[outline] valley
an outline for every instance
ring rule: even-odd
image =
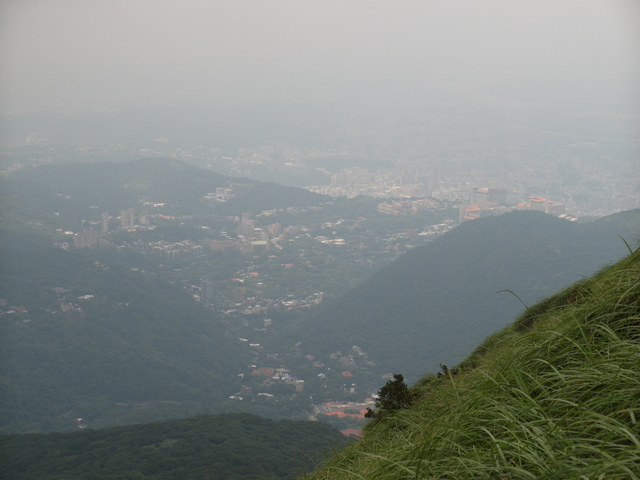
[[[640,3],[629,0],[545,0],[510,2],[220,0],[152,1],[23,0],[0,3],[0,480],[226,480],[591,479],[640,480],[640,290]]]
[[[277,418],[318,419],[345,430],[361,428],[366,408],[373,405],[378,387],[399,371],[412,381],[426,371],[437,371],[441,364],[455,365],[489,334],[507,324],[523,307],[515,298],[495,292],[510,288],[528,305],[623,255],[626,247],[615,235],[633,239],[637,233],[638,213],[628,212],[581,225],[537,212],[515,212],[457,225],[458,210],[449,202],[431,202],[429,210],[390,214],[380,210],[382,201],[366,197],[334,199],[292,188],[249,181],[229,189],[236,181],[172,159],[148,159],[117,164],[52,165],[19,172],[5,179],[4,204],[13,207],[3,220],[3,255],[9,274],[4,281],[0,319],[5,330],[12,400],[23,407],[11,407],[6,431],[92,428],[204,413],[247,411]],[[196,341],[214,356],[203,363],[190,339],[201,328],[214,328]],[[46,399],[46,411],[36,403],[25,408],[23,397]],[[185,363],[176,371],[178,350]],[[82,358],[82,374],[74,364]],[[29,364],[36,374],[25,374]],[[173,306],[163,308],[159,298]]]

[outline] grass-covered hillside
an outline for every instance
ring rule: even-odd
[[[323,469],[310,476],[309,480],[390,479],[638,479],[640,473],[640,250],[627,258],[529,309],[512,325],[491,337],[457,368],[446,371],[444,375],[425,377],[412,388],[413,405],[373,420],[366,430],[364,439],[343,451]]]

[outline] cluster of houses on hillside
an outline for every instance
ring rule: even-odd
[[[251,371],[249,376],[256,380],[260,380],[260,389],[268,388],[275,384],[283,384],[293,386],[293,391],[301,393],[304,389],[305,381],[292,376],[288,368],[276,368],[268,366],[259,367],[256,365],[250,365]],[[243,385],[239,391],[229,397],[233,400],[243,401],[246,397],[254,395],[254,387],[247,385]],[[273,393],[265,392],[255,393],[255,397],[272,398],[275,396]],[[255,344],[249,344],[247,339],[241,338],[239,340],[251,346]],[[245,378],[245,374],[240,374],[241,378]],[[253,348],[257,348],[255,345]]]

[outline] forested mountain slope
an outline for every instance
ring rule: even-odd
[[[2,392],[2,431],[43,431],[77,427],[72,418],[81,417],[92,426],[131,423],[154,418],[153,408],[162,404],[164,414],[171,410],[173,416],[211,410],[211,404],[235,392],[237,376],[248,360],[246,352],[235,339],[226,338],[220,319],[172,285],[129,270],[109,267],[90,260],[80,253],[42,246],[29,235],[4,235],[10,245],[0,250],[3,273],[0,279],[0,334],[2,349],[0,377]],[[14,245],[21,237],[24,248]]]
[[[457,369],[449,369],[444,376],[424,376],[412,390],[413,406],[393,412],[384,412],[367,427],[363,440],[343,451],[322,470],[306,478],[310,480],[342,480],[359,479],[394,480],[414,478],[454,479],[467,478],[505,479],[574,478],[640,479],[640,430],[638,400],[640,396],[640,250],[633,255],[529,309],[512,325],[492,337]]]
[[[412,381],[426,371],[436,371],[438,364],[456,364],[486,337],[504,326],[525,307],[520,300],[528,305],[622,257],[628,250],[618,234],[632,244],[640,235],[640,209],[613,215],[589,224],[577,224],[537,212],[516,212],[464,223],[431,243],[411,250],[335,301],[322,306],[300,325],[300,336],[304,337],[303,349],[319,356],[337,350],[348,351],[354,345],[360,346],[375,361],[379,370],[404,374]],[[519,299],[507,292],[495,293],[501,290],[511,290]]]
[[[51,224],[69,225],[81,219],[98,219],[102,212],[107,211],[117,215],[123,209],[138,207],[144,202],[161,203],[166,204],[155,213],[178,214],[215,213],[236,215],[248,210],[257,213],[265,209],[312,205],[322,201],[325,197],[303,189],[225,176],[177,160],[165,158],[146,158],[128,162],[78,163],[25,167],[0,181],[0,198],[4,212]],[[205,203],[202,198],[219,187],[232,188],[234,196],[224,203]]]
[[[22,434],[0,435],[0,477],[15,480],[67,480],[91,478],[97,480],[127,479],[254,480],[280,480],[291,479],[318,466],[331,450],[345,444],[345,439],[338,431],[327,425],[319,422],[271,420],[248,414],[226,414],[213,416],[199,416],[190,418],[100,430],[90,430],[61,434]]]

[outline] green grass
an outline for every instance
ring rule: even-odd
[[[491,337],[458,368],[459,373],[441,378],[426,377],[414,387],[420,398],[414,406],[370,424],[363,440],[346,449],[308,479],[389,479],[639,479],[640,472],[640,252],[636,252],[621,262],[527,310],[512,326]]]

